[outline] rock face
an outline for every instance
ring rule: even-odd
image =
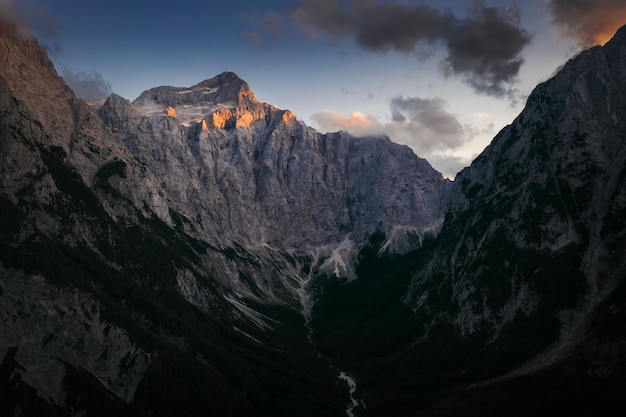
[[[474,333],[482,324],[500,329],[517,315],[531,316],[539,308],[547,291],[562,292],[559,301],[565,303],[553,312],[560,317],[563,324],[572,321],[584,323],[587,317],[624,276],[623,243],[626,236],[626,226],[622,220],[626,212],[626,190],[623,184],[626,173],[626,110],[626,95],[620,87],[626,83],[626,31],[621,30],[609,44],[589,50],[567,63],[553,79],[538,86],[529,98],[526,108],[512,124],[501,131],[490,146],[467,168],[458,175],[451,190],[450,207],[440,239],[450,244],[435,251],[423,270],[416,274],[411,293],[423,298],[424,288],[454,287],[453,298],[459,309],[451,318],[461,332]],[[490,292],[493,280],[506,280],[506,286],[496,293]],[[419,302],[415,309],[428,308],[428,302]],[[437,277],[444,277],[444,281],[436,283]],[[575,337],[562,333],[561,338]]]
[[[227,240],[246,245],[264,244],[281,248],[303,248],[339,244],[347,237],[361,245],[375,231],[387,233],[400,226],[418,234],[438,230],[443,214],[443,198],[447,183],[426,161],[418,158],[406,147],[397,145],[385,138],[355,138],[343,133],[323,135],[300,123],[292,113],[258,102],[246,83],[232,73],[225,73],[189,88],[161,87],[146,91],[132,103],[115,96],[111,97],[99,111],[104,121],[129,149],[161,182],[162,191],[168,196],[170,208],[184,218],[187,231],[213,244],[223,245]],[[177,117],[163,117],[168,107],[173,109]]]
[[[133,399],[138,384],[148,368],[150,357],[133,343],[124,329],[107,322],[100,317],[101,305],[89,295],[75,289],[61,289],[51,284],[42,276],[31,276],[2,268],[2,296],[0,300],[0,310],[2,317],[0,328],[3,350],[0,354],[3,358],[9,356],[21,366],[15,370],[25,384],[36,388],[38,397],[59,401],[65,396],[63,381],[67,374],[68,365],[88,372],[119,398],[129,402]],[[12,347],[15,354],[7,355]]]

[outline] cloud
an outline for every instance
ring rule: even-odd
[[[256,32],[248,31],[244,31],[240,33],[240,38],[245,41],[248,42],[257,48],[262,48],[265,46],[263,41],[260,36]]]
[[[310,116],[315,123],[318,130],[324,132],[344,130],[356,136],[374,136],[385,135],[395,142],[409,146],[419,156],[426,159],[447,178],[454,178],[455,174],[471,163],[471,158],[460,157],[452,154],[476,136],[491,135],[494,130],[493,124],[489,124],[485,129],[479,129],[470,125],[462,124],[456,115],[445,109],[447,103],[442,98],[433,98],[427,99],[416,97],[405,97],[399,96],[392,99],[389,104],[390,118],[389,122],[382,123],[372,116],[357,112],[353,113],[349,116],[345,116],[340,113],[326,110]]]
[[[476,112],[471,115],[474,117],[481,120],[486,120],[492,117],[487,113],[483,112]]]
[[[30,33],[37,37],[39,43],[47,49],[50,54],[58,54],[62,48],[55,40],[64,32],[64,27],[61,22],[52,15],[45,5],[33,0],[25,0],[17,2],[10,0],[0,0],[0,16],[3,20],[11,22],[15,26],[24,33]]]
[[[486,7],[482,2],[476,1],[468,18],[458,20],[454,28],[446,33],[446,41],[448,49],[448,55],[442,63],[444,74],[449,75],[455,75],[462,74],[463,80],[476,91],[493,96],[510,96],[514,94],[514,89],[510,86],[516,80],[523,61],[521,54],[522,49],[530,42],[531,37],[527,32],[519,27],[520,21],[519,9],[512,7],[507,9],[490,7]]]
[[[520,25],[520,17],[518,8],[487,7],[482,0],[474,0],[468,16],[460,17],[423,4],[416,5],[403,2],[382,2],[378,0],[300,0],[295,6],[286,10],[281,14],[274,13],[265,16],[266,29],[275,33],[279,30],[280,22],[289,21],[302,31],[312,36],[328,35],[336,39],[354,39],[361,48],[382,53],[389,52],[414,53],[422,57],[425,45],[443,45],[447,53],[441,64],[442,72],[448,76],[458,76],[477,92],[499,97],[512,94],[511,85],[515,83],[523,60],[521,53],[524,47],[530,43],[531,37]]]
[[[429,153],[435,150],[452,149],[462,146],[464,142],[465,130],[455,115],[444,110],[445,101],[439,98],[429,99],[424,99],[416,97],[396,97],[391,100],[390,106],[392,122],[385,124],[385,131],[395,141],[411,146],[419,154]]]
[[[66,68],[63,73],[63,77],[65,81],[78,97],[86,101],[91,104],[98,104],[104,101],[112,92],[112,88],[109,82],[106,81],[99,72],[95,71],[87,72],[73,72]]]
[[[473,157],[462,157],[451,155],[433,154],[427,158],[428,162],[440,172],[441,172],[443,176],[450,179],[454,179],[457,173],[471,164]]]
[[[379,122],[376,118],[356,111],[347,117],[340,113],[326,110],[310,116],[320,131],[326,132],[330,131],[345,130],[356,136],[366,136],[387,135],[396,142],[410,146],[421,156],[436,151],[456,149],[464,144],[464,138],[474,135],[475,131],[461,124],[455,115],[445,110],[445,101],[439,98],[429,99],[424,99],[416,97],[394,97],[390,103],[391,121],[384,123]]]
[[[347,131],[356,136],[375,136],[384,134],[384,127],[374,117],[358,112],[354,112],[348,117],[336,112],[325,110],[311,116],[312,120],[317,124],[319,130],[325,132],[342,130]]]
[[[605,43],[614,35],[617,29],[626,23],[626,2],[622,0],[548,0],[548,6],[554,23],[564,28],[566,36],[573,38],[583,48]]]

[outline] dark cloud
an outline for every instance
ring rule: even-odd
[[[520,25],[519,9],[515,8],[488,7],[480,0],[474,1],[468,15],[462,18],[429,6],[395,2],[382,2],[378,0],[301,0],[296,6],[287,10],[281,15],[274,13],[265,17],[272,25],[267,25],[275,34],[281,21],[290,20],[301,30],[312,35],[329,35],[337,39],[354,38],[359,46],[365,49],[378,52],[395,52],[423,54],[424,45],[443,45],[448,53],[442,63],[442,70],[446,76],[459,76],[477,92],[495,96],[509,95],[523,61],[521,54],[523,48],[530,43],[531,37]]]
[[[425,5],[413,5],[402,3],[381,3],[371,0],[367,0],[363,2],[355,2],[355,11],[358,17],[355,27],[355,33],[358,44],[367,49],[384,52],[390,51],[413,52],[417,50],[419,41],[433,42],[446,39],[446,34],[454,25],[456,19],[451,14],[443,13],[438,10]]]
[[[444,73],[448,75],[457,74],[463,74],[465,81],[476,90],[494,96],[510,95],[513,91],[510,85],[515,80],[523,62],[521,51],[530,41],[530,37],[527,32],[519,27],[520,21],[519,12],[517,8],[506,9],[487,7],[481,2],[475,2],[470,15],[466,18],[458,21],[454,28],[447,33],[446,40],[448,48],[448,54],[443,63]]]
[[[101,104],[112,92],[112,88],[109,82],[104,79],[101,74],[95,71],[87,72],[73,72],[68,69],[64,70],[63,77],[70,88],[74,91],[77,96],[91,104]]]
[[[589,47],[594,45],[606,43],[615,33],[617,29],[626,23],[626,2],[622,0],[548,0],[548,6],[554,23],[563,27],[565,31],[564,34],[576,40],[581,47]]]

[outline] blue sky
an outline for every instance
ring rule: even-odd
[[[434,167],[451,178],[490,142],[497,132],[517,116],[533,86],[549,78],[559,66],[583,48],[604,42],[626,19],[626,0],[431,1],[427,0],[310,0],[213,2],[184,0],[174,2],[154,1],[0,0],[0,12],[16,9],[48,51],[58,71],[84,99],[99,99],[113,92],[132,100],[148,88],[163,85],[190,86],[225,71],[234,71],[247,82],[260,100],[294,111],[300,120],[323,132],[344,129],[359,135],[388,134],[392,140],[411,146],[418,155],[429,160]]]

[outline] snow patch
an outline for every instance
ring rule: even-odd
[[[211,94],[217,92],[219,89],[219,87],[212,87],[214,88],[208,87],[199,87],[197,88],[178,91],[177,90],[177,94],[182,95],[191,93],[199,91],[201,91],[201,94]]]

